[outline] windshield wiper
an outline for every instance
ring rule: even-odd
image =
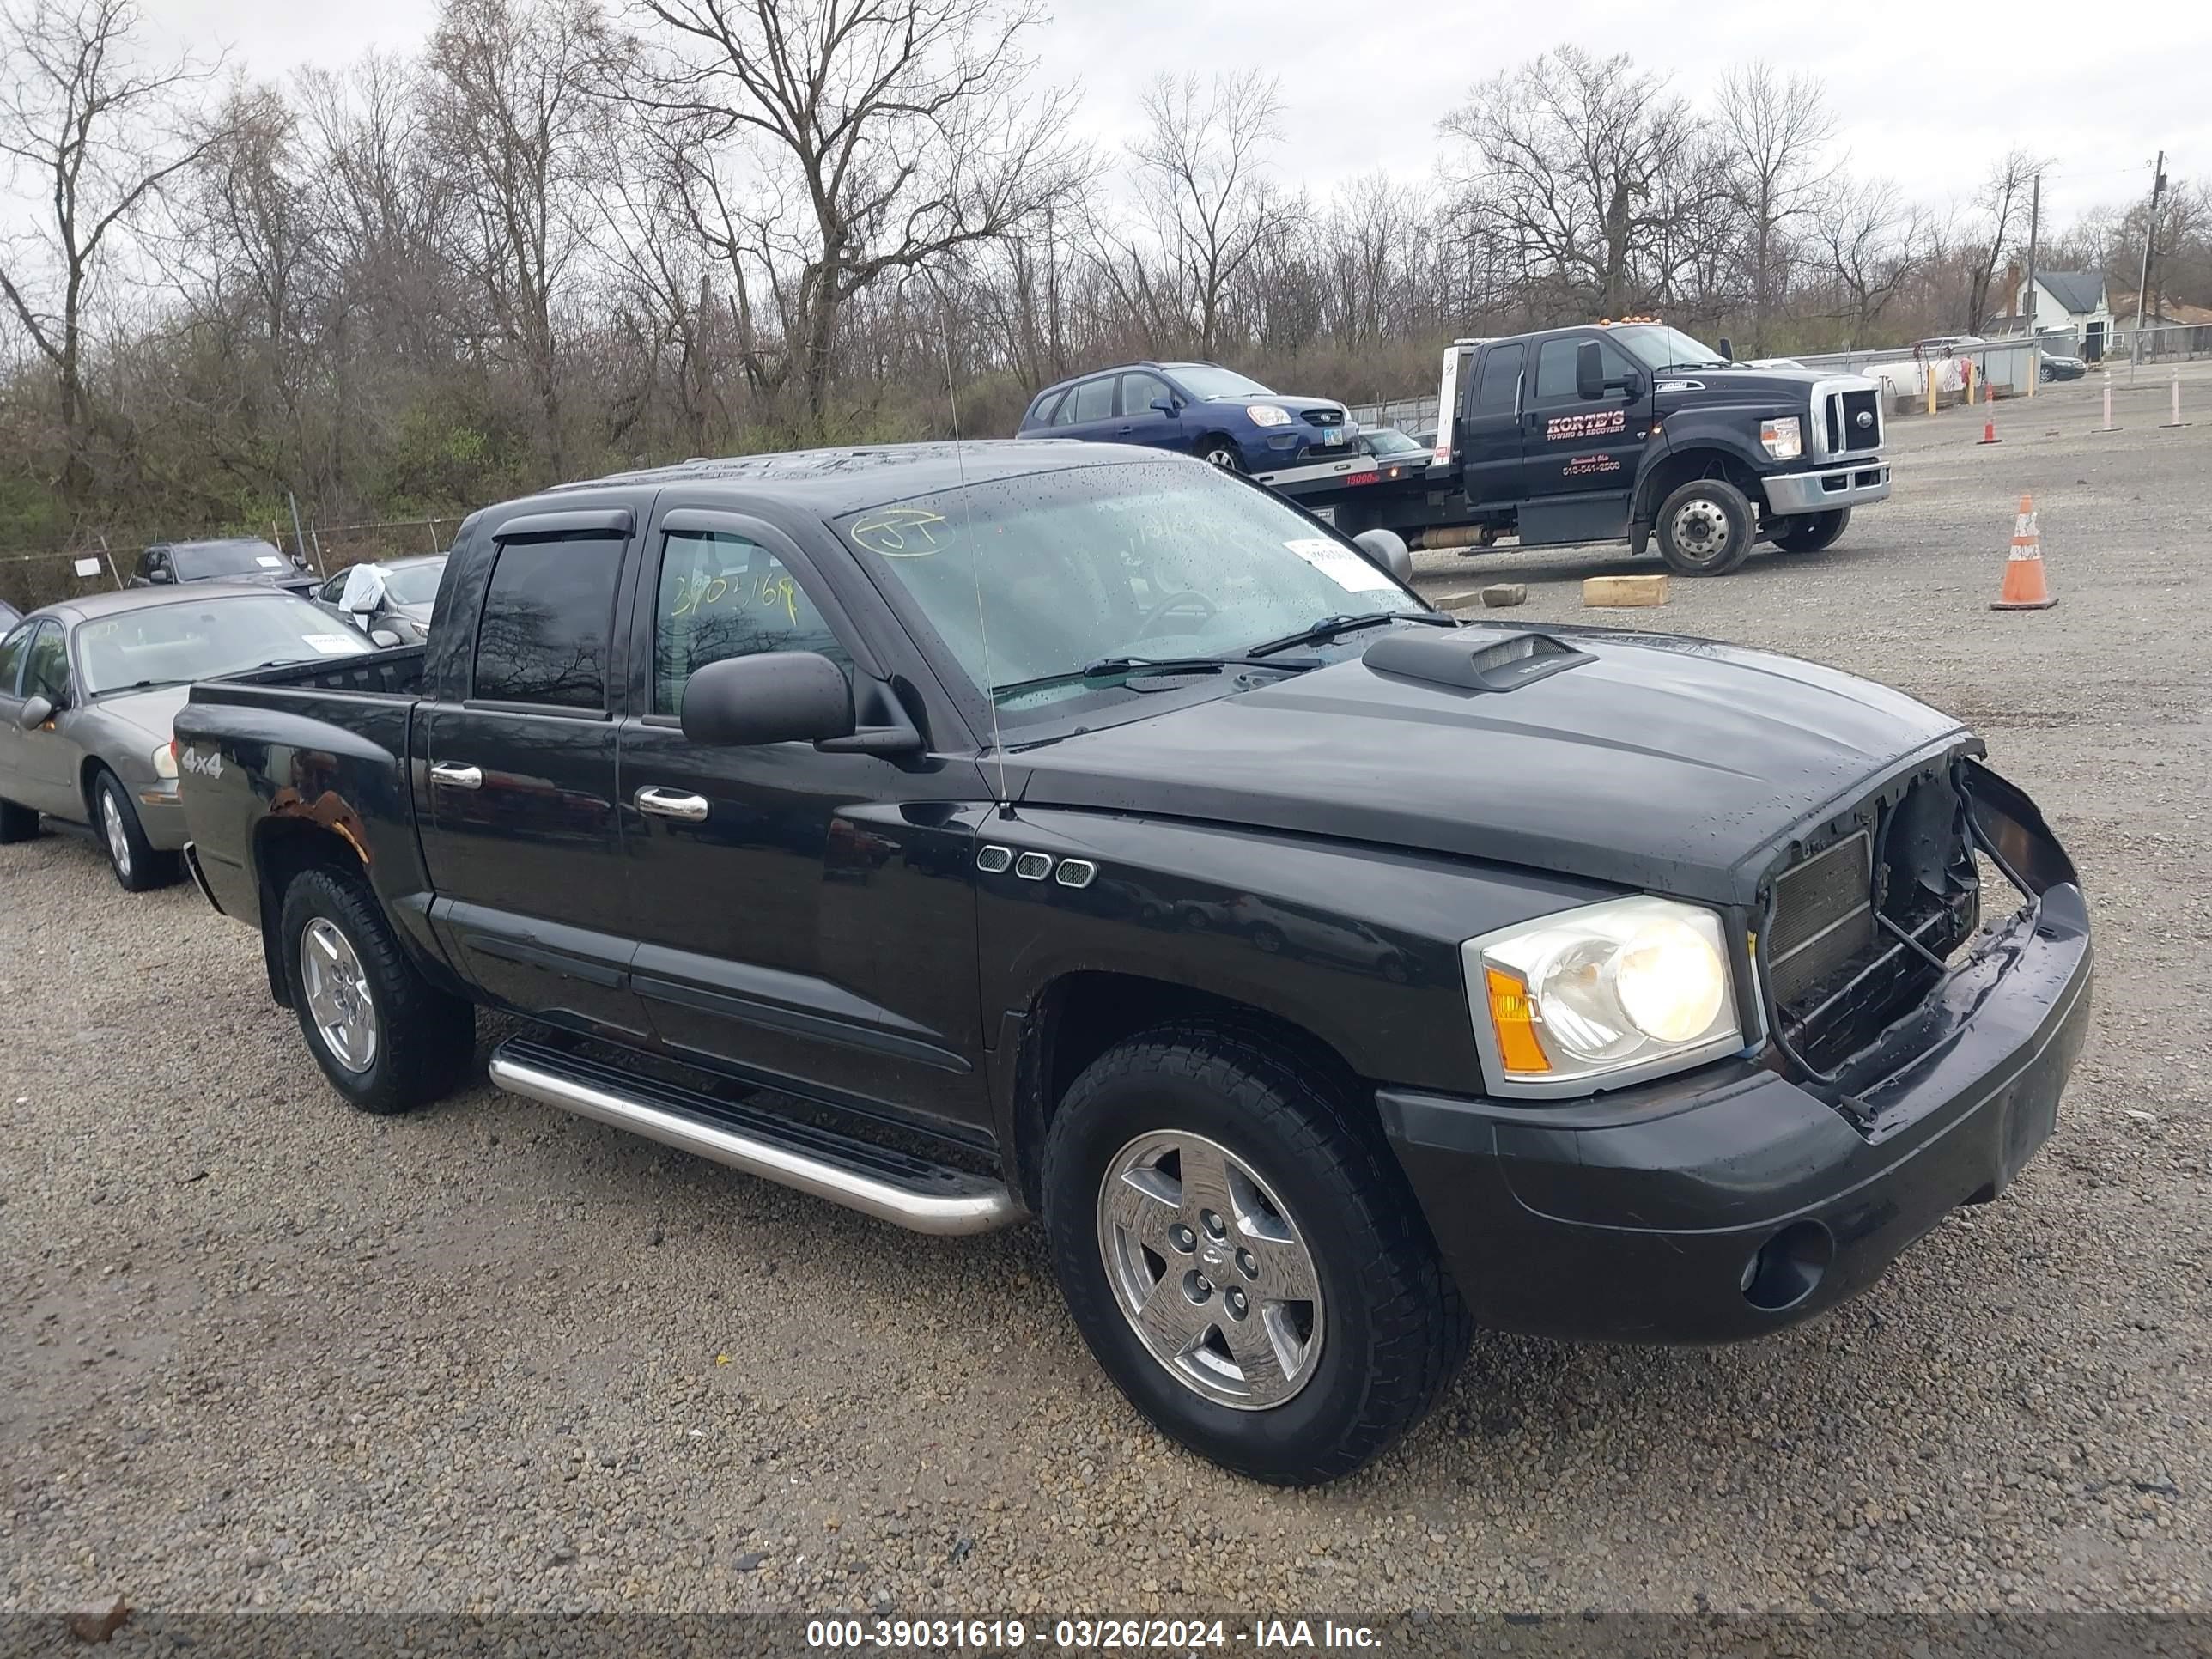
[[[1457,618],[1426,611],[1391,611],[1326,617],[1297,632],[1255,645],[1247,653],[1253,657],[1264,657],[1302,645],[1323,643],[1347,632],[1401,621],[1431,626],[1458,627]]]
[[[1091,680],[1123,680],[1143,674],[1218,673],[1232,667],[1260,668],[1279,672],[1297,672],[1292,664],[1256,661],[1250,655],[1204,656],[1159,659],[1132,655],[1115,655],[1097,659],[1079,668],[991,687],[991,694],[995,697]]]

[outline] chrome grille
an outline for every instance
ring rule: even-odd
[[[1798,865],[1777,879],[1767,954],[1776,1001],[1788,1005],[1872,946],[1875,927],[1872,905],[1869,836],[1863,831]]]
[[[1345,411],[1340,409],[1322,409],[1304,410],[1304,418],[1307,423],[1318,427],[1328,428],[1342,425],[1346,419]]]

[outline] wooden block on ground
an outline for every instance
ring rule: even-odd
[[[1668,602],[1668,576],[1661,574],[1595,577],[1584,580],[1583,586],[1583,604],[1590,608],[1620,608],[1661,605]]]
[[[1527,590],[1525,584],[1493,584],[1481,588],[1480,595],[1483,606],[1494,608],[1513,606],[1525,603]]]

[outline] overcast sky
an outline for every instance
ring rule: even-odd
[[[1726,64],[1760,57],[1781,70],[1815,70],[1825,81],[1856,172],[1892,175],[1912,194],[1932,201],[1968,195],[1995,158],[2016,143],[2051,161],[2044,183],[2047,223],[2098,204],[2139,198],[2162,144],[2172,179],[2212,176],[2212,101],[2202,90],[2212,49],[2212,4],[2204,0],[2147,0],[2108,8],[2073,0],[1543,0],[1538,6],[1437,3],[1253,6],[1221,0],[1060,0],[1031,44],[1048,80],[1081,85],[1081,125],[1109,147],[1129,136],[1140,88],[1158,71],[1261,69],[1280,76],[1286,117],[1279,170],[1322,195],[1377,165],[1414,181],[1428,176],[1439,154],[1434,123],[1477,80],[1561,43],[1629,53],[1639,65],[1668,72],[1684,95],[1702,99]],[[141,0],[157,27],[204,47],[225,46],[258,75],[314,63],[335,65],[371,45],[410,50],[429,32],[435,0]]]

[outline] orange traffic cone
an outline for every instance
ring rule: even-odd
[[[1992,603],[1990,608],[2002,611],[2045,609],[2055,605],[2057,598],[2050,593],[2045,577],[2037,518],[2031,497],[2024,495],[2021,499],[2000,599]]]
[[[1994,385],[1985,381],[1985,420],[1984,434],[1978,442],[1983,445],[1998,444],[2002,441],[1995,432],[1993,417]]]

